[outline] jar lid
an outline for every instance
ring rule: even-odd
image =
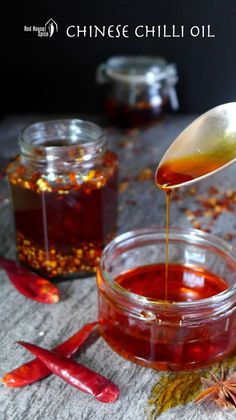
[[[175,64],[168,64],[164,58],[155,56],[113,56],[98,67],[97,76],[97,81],[100,83],[105,83],[108,79],[131,83],[151,83],[175,78],[175,84],[177,81],[177,70]]]

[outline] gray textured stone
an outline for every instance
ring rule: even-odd
[[[121,390],[121,396],[116,403],[108,405],[96,402],[93,398],[81,393],[53,375],[39,383],[20,389],[8,389],[0,387],[0,420],[115,420],[140,420],[148,418],[149,412],[147,401],[153,385],[157,382],[160,374],[150,369],[146,369],[123,359],[111,350],[100,337],[94,344],[78,356],[77,360],[105,375],[118,384]],[[96,319],[97,305],[97,291],[94,277],[59,284],[63,295],[61,302],[55,305],[41,305],[26,299],[15,290],[8,280],[5,272],[0,270],[0,320],[1,324],[0,333],[0,375],[29,359],[29,354],[14,342],[21,339],[50,348],[71,335],[85,323]],[[107,129],[107,134],[111,148],[119,152],[121,163],[121,180],[129,176],[128,190],[120,194],[119,213],[119,231],[123,232],[135,228],[156,225],[163,226],[165,222],[165,207],[163,193],[156,189],[152,180],[138,182],[134,179],[143,167],[156,167],[164,151],[176,136],[194,117],[190,116],[170,116],[158,125],[137,132],[131,131],[129,139],[127,133]],[[212,406],[202,408],[191,403],[183,407],[178,407],[162,414],[159,419],[173,420],[181,418],[188,420],[212,420],[235,420],[235,413],[220,410]],[[29,122],[36,120],[35,116],[5,118],[0,127],[0,154],[3,161],[16,153],[17,149],[16,140],[19,130]],[[0,255],[14,257],[14,240],[6,182],[1,180],[0,226],[1,231],[0,242]],[[233,167],[200,185],[202,194],[211,183],[217,183],[218,187],[224,189],[235,188],[235,168]],[[171,221],[173,225],[189,226],[190,222],[181,210],[181,206],[194,208],[193,197],[188,197],[184,203],[173,202]],[[236,230],[236,217],[232,214],[224,213],[213,226],[213,231],[219,235]],[[129,143],[120,144],[126,139]]]

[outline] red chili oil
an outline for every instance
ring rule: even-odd
[[[169,290],[168,297],[168,301],[181,302],[203,299],[213,296],[227,289],[228,287],[227,283],[222,279],[214,274],[200,267],[189,267],[184,265],[169,263],[168,266],[168,286]],[[120,275],[116,278],[116,282],[121,286],[130,292],[146,297],[157,300],[165,300],[165,264],[161,263],[137,268]]]
[[[158,168],[156,175],[156,184],[162,189],[168,189],[176,186],[182,183],[193,180],[220,168],[224,164],[228,161],[224,156],[209,156],[203,153],[199,155],[197,153],[194,155],[182,158],[174,159],[163,164]]]
[[[77,163],[75,159],[81,154],[72,143],[72,151],[68,146],[71,142],[52,140],[43,143],[44,148],[48,149],[53,157],[57,157],[56,161],[47,161],[40,165],[35,163],[41,157],[39,152],[33,160],[21,156],[8,167],[8,175],[11,188],[15,220],[16,234],[16,241],[19,260],[31,269],[35,270],[46,277],[68,277],[88,272],[95,272],[103,247],[116,234],[117,212],[117,184],[118,162],[117,157],[112,151],[105,151],[85,161],[80,157],[82,161]],[[63,162],[62,155],[64,146],[66,151],[66,158]],[[92,154],[91,143],[89,153]],[[57,151],[51,152],[51,148]]]
[[[165,287],[165,299],[169,299],[168,290],[169,286],[168,277],[168,242],[170,218],[171,197],[172,189],[182,183],[195,179],[220,167],[223,159],[218,157],[213,159],[206,154],[200,154],[200,157],[196,152],[196,155],[168,161],[168,162],[160,165],[157,170],[155,178],[156,185],[165,192],[166,198],[166,264]]]
[[[164,113],[168,110],[168,97],[162,98],[162,102],[157,105],[153,105],[150,103],[143,101],[138,102],[133,105],[118,102],[115,98],[107,98],[105,105],[105,110],[108,117],[111,123],[119,127],[123,127],[127,128],[136,127],[147,125],[156,122],[160,121],[163,117]]]
[[[14,184],[11,179],[16,231],[18,257],[21,262],[47,276],[52,277],[81,272],[94,271],[99,260],[103,247],[116,234],[117,198],[117,170],[112,174],[103,187],[99,188],[86,181],[78,190],[75,186],[69,190],[57,190],[37,192]]]
[[[212,297],[228,289],[228,285],[224,279],[200,267],[168,263],[168,300],[165,305],[165,273],[166,267],[165,263],[148,265],[128,270],[115,278],[115,282],[130,293],[145,297],[157,302],[162,300],[162,309],[159,314],[158,309],[152,311],[141,311],[139,318],[135,317],[133,312],[136,308],[135,300],[129,299],[128,303],[124,301],[124,305],[100,291],[99,303],[100,307],[99,312],[101,323],[101,331],[108,344],[117,352],[127,359],[155,369],[166,370],[187,370],[204,366],[212,363],[231,351],[233,344],[235,348],[236,320],[235,314],[226,320],[224,316],[212,317],[210,310],[206,310],[204,319],[194,321],[194,313],[191,320],[185,321],[182,311],[174,304],[180,302],[191,302]],[[98,282],[100,286],[101,279],[98,272]]]
[[[105,84],[107,88],[105,106],[107,116],[112,123],[117,126],[127,128],[141,126],[159,121],[166,111],[178,109],[178,102],[175,87],[178,79],[176,66],[173,64],[168,64],[162,57],[146,56],[117,56],[111,57],[105,62],[98,66],[96,77],[98,84]]]

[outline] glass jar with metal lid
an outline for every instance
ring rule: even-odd
[[[114,56],[109,59],[98,67],[97,74],[97,82],[100,84],[106,84],[108,89],[105,104],[106,113],[110,121],[117,126],[131,127],[138,126],[158,120],[169,107],[173,110],[178,110],[178,101],[175,86],[178,80],[177,71],[175,64],[168,64],[166,60],[160,57],[148,56]]]

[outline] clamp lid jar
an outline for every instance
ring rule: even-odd
[[[178,101],[175,88],[178,78],[175,64],[168,64],[164,58],[152,56],[114,56],[109,59],[98,67],[97,74],[97,82],[101,84],[106,84],[108,88],[105,104],[106,113],[111,122],[118,126],[130,127],[134,126],[138,126],[158,120],[165,112],[169,107],[174,110],[178,110]]]

